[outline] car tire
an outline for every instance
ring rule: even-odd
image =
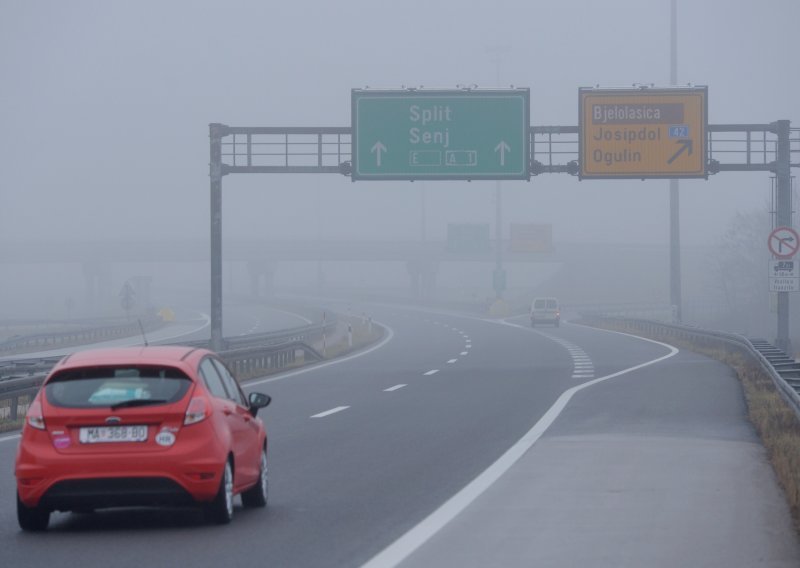
[[[268,477],[267,456],[266,449],[263,449],[261,453],[259,472],[259,477],[257,483],[252,487],[241,494],[243,506],[249,508],[266,507],[268,500]]]
[[[555,323],[555,327],[560,327],[560,320],[556,320]]]
[[[531,327],[534,328],[536,327],[535,321],[531,320]]]
[[[206,517],[212,522],[216,524],[226,524],[230,523],[233,517],[233,472],[230,460],[227,460],[224,467],[219,489],[214,499],[205,508]]]
[[[27,507],[21,500],[17,492],[17,516],[19,525],[22,530],[30,532],[38,532],[45,531],[48,527],[50,516],[50,511],[39,507]]]

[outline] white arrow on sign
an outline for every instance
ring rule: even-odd
[[[501,140],[499,144],[495,147],[494,152],[500,152],[500,165],[503,166],[505,165],[505,153],[511,150],[510,146],[504,141]]]
[[[381,167],[381,159],[382,153],[387,151],[387,148],[379,141],[372,146],[371,151],[372,153],[376,153],[377,167]]]

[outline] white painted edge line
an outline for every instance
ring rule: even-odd
[[[451,359],[447,361],[448,364],[452,364],[456,362],[457,362],[458,359]]]
[[[384,389],[384,392],[392,392],[400,389],[408,385],[406,384],[400,384],[396,385],[386,389]]]
[[[309,418],[322,418],[342,411],[351,407],[349,406],[340,406],[314,415]]]
[[[425,376],[429,376],[438,373],[439,371],[438,369],[435,369],[428,371],[423,374]]]
[[[314,371],[322,368],[341,363],[366,355],[382,347],[392,339],[394,335],[394,331],[388,326],[380,322],[373,321],[373,323],[380,325],[387,330],[387,336],[379,343],[363,351],[341,358],[285,373],[275,377],[253,381],[245,381],[241,386],[246,389],[252,386],[283,380],[298,375]]]
[[[660,362],[677,354],[680,350],[669,345],[648,339],[618,332],[612,332],[660,345],[670,350],[668,354],[652,360],[582,384],[571,388],[564,392],[532,428],[499,458],[471,482],[423,520],[386,548],[364,564],[361,568],[395,567],[414,552],[451,521],[492,485],[507,471],[533,446],[552,424],[577,392],[597,384]]]
[[[19,439],[22,436],[19,434],[15,434],[8,436],[4,437],[0,437],[0,443],[8,441],[15,440]]]

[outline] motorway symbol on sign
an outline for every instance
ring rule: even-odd
[[[707,177],[707,87],[702,87],[662,89],[607,89],[581,88],[579,92],[579,150],[580,178],[672,178]]]
[[[352,93],[352,179],[389,179],[404,180],[427,179],[530,179],[529,106],[529,89],[430,91],[418,90],[378,91],[354,89]]]
[[[790,260],[782,260],[770,260],[769,265],[769,276],[772,278],[800,278],[800,261]]]
[[[778,227],[771,232],[768,241],[768,246],[770,251],[776,257],[782,259],[788,259],[795,255],[800,247],[800,238],[795,230],[790,227]]]

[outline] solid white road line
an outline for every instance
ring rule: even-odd
[[[349,406],[340,406],[311,416],[311,418],[322,418],[342,411],[351,407]]]
[[[576,393],[591,386],[652,365],[667,359],[678,353],[678,349],[666,344],[626,334],[620,334],[666,347],[670,352],[666,355],[606,376],[595,379],[571,388],[564,392],[535,425],[518,441],[497,460],[460,491],[422,521],[362,566],[362,568],[395,567],[420,547],[465,509],[500,478],[505,473],[534,445],[553,423]]]
[[[408,385],[406,384],[399,384],[392,387],[385,389],[384,388],[384,392],[392,392],[400,389]]]
[[[7,436],[3,437],[0,437],[0,443],[13,440],[16,440],[20,438],[20,434],[16,434],[14,435]]]
[[[429,376],[435,374],[439,371],[438,369],[434,369],[429,371],[425,373],[424,372],[424,376]]]

